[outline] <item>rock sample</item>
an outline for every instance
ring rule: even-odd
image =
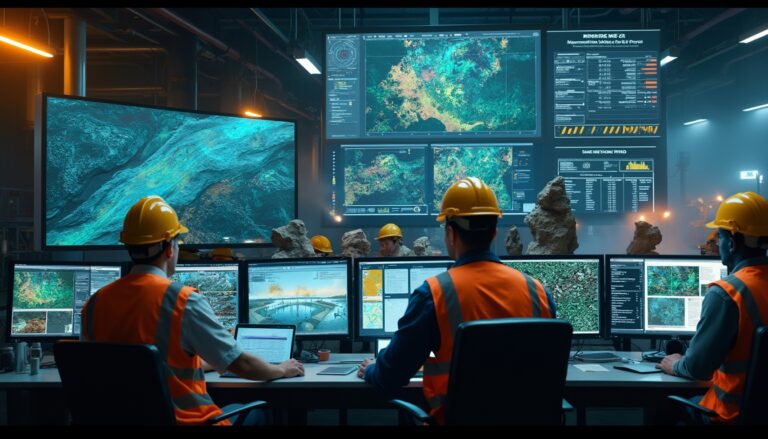
[[[416,239],[413,243],[413,251],[414,255],[419,256],[432,256],[432,251],[429,238],[427,236],[423,236]]]
[[[415,252],[403,244],[401,244],[401,245],[398,252],[397,257],[410,256],[416,256]]]
[[[508,255],[513,256],[522,255],[523,251],[523,247],[520,236],[519,232],[516,226],[512,226],[508,231],[505,240],[505,247]]]
[[[567,196],[563,177],[559,176],[548,182],[542,191],[537,194],[536,208],[525,217],[524,222],[530,229],[533,239],[528,246],[527,254],[572,254],[578,246],[576,231],[576,221],[571,211],[570,200]]]
[[[286,225],[276,228],[272,230],[271,238],[272,242],[278,249],[272,257],[273,259],[280,258],[291,258],[312,257],[316,256],[310,240],[307,236],[307,231],[305,225],[302,220],[294,219]]]
[[[628,246],[626,251],[628,255],[657,255],[655,248],[662,240],[662,235],[659,228],[645,221],[636,221],[633,239]]]
[[[342,237],[342,248],[341,255],[349,257],[364,257],[368,255],[371,249],[371,245],[362,229],[356,229],[344,233]]]

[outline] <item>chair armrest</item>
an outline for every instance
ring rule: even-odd
[[[421,422],[431,425],[435,425],[435,420],[423,410],[419,407],[414,404],[398,399],[393,399],[388,401],[395,406],[407,412],[416,419]]]
[[[717,412],[692,402],[688,399],[678,396],[674,395],[670,395],[666,397],[671,400],[675,401],[695,410],[705,415],[710,417],[714,417],[718,416]]]
[[[239,426],[245,421],[246,415],[250,410],[258,408],[267,405],[267,402],[259,400],[244,405],[236,409],[227,412],[223,412],[221,415],[208,419],[207,424],[212,425],[217,423],[223,420],[228,419],[234,415],[243,414],[242,416],[239,416],[234,425]]]
[[[574,411],[574,407],[565,399],[562,399],[562,411],[565,412],[570,412]]]

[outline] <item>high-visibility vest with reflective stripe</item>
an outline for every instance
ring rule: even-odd
[[[169,390],[174,407],[178,424],[202,424],[208,419],[222,413],[208,394],[199,356],[187,354],[181,347],[181,324],[187,300],[195,290],[153,274],[137,273],[128,275],[104,287],[89,299],[82,310],[82,325],[83,339],[89,341],[130,343],[155,345],[164,361]],[[229,425],[229,421],[224,421],[221,425]],[[116,386],[120,377],[116,377]]]
[[[729,350],[721,367],[713,373],[712,385],[700,402],[702,406],[707,407],[717,412],[720,417],[711,419],[715,422],[728,423],[735,421],[739,414],[748,364],[756,328],[768,323],[768,265],[758,265],[743,268],[723,279],[709,284],[720,286],[732,299],[737,306],[739,314],[738,331],[734,346]]]
[[[513,317],[553,317],[544,289],[538,281],[518,271],[497,262],[489,261],[479,261],[453,268],[437,276],[427,279],[433,299],[437,321],[440,333],[440,347],[434,358],[428,358],[424,366],[423,385],[423,392],[431,408],[430,414],[441,424],[445,423],[443,402],[446,394],[455,333],[460,323],[467,321]]]

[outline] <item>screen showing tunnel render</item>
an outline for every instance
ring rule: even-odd
[[[248,323],[265,324],[295,324],[297,329],[297,336],[320,335],[331,335],[348,336],[350,329],[348,306],[349,300],[349,259],[322,259],[316,258],[312,260],[285,260],[252,262],[248,264],[247,283]]]
[[[186,244],[244,244],[269,242],[272,229],[286,223],[296,216],[295,151],[295,123],[290,121],[245,118],[106,102],[86,99],[45,95],[42,120],[43,194],[44,246],[117,246],[124,216],[132,204],[144,196],[160,195],[177,211],[180,221],[191,231],[182,238]]]

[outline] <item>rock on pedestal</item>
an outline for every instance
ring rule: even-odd
[[[516,226],[512,226],[508,231],[505,240],[505,247],[508,255],[513,256],[522,255],[523,251],[523,247],[519,233],[519,232]]]
[[[431,256],[432,252],[429,238],[427,236],[423,236],[416,239],[413,243],[413,253],[417,256]]]
[[[310,240],[307,236],[307,231],[305,225],[302,220],[294,219],[286,225],[276,228],[272,230],[271,238],[272,242],[278,249],[272,258],[289,258],[312,257],[316,256]]]
[[[662,235],[659,228],[645,221],[636,221],[633,239],[628,246],[626,251],[628,255],[657,255],[655,248],[662,240]]]
[[[349,257],[364,257],[368,255],[371,249],[371,245],[362,229],[356,229],[344,233],[342,237],[342,248],[341,255]]]
[[[575,218],[571,212],[570,201],[566,194],[564,177],[558,176],[549,182],[537,196],[536,208],[525,217],[524,223],[530,228],[533,239],[527,250],[527,254],[572,254],[578,246]]]

